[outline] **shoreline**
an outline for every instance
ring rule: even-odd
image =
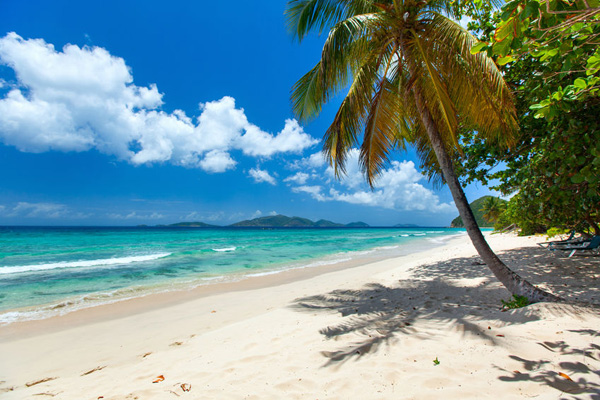
[[[356,252],[332,254],[292,263],[286,266],[273,269],[268,267],[263,270],[243,272],[219,276],[215,279],[188,281],[174,284],[167,281],[147,287],[124,287],[116,290],[124,292],[138,291],[137,295],[125,295],[114,297],[108,293],[93,292],[80,296],[62,299],[57,303],[50,303],[27,307],[2,310],[0,315],[16,314],[43,313],[42,317],[20,318],[10,322],[0,322],[0,342],[2,338],[2,328],[14,325],[56,318],[62,318],[74,313],[81,315],[87,310],[101,309],[96,313],[100,316],[111,314],[110,307],[119,304],[123,306],[114,308],[119,315],[123,315],[121,309],[137,312],[144,311],[144,303],[157,307],[174,304],[191,299],[225,292],[266,287],[331,272],[393,258],[406,256],[405,251],[410,244],[397,244],[395,251],[402,254],[386,255],[378,255],[377,251],[388,252],[387,248],[375,248]],[[456,233],[432,239],[440,242],[417,243],[417,253],[428,247],[433,248],[441,247],[467,234]],[[94,297],[100,295],[104,300],[86,300],[85,297]],[[93,320],[93,316],[86,320]]]
[[[430,251],[333,270],[308,268],[241,281],[213,293],[195,290],[168,298],[144,298],[83,310],[50,319],[17,323],[0,327],[0,354],[11,363],[0,363],[0,395],[10,400],[48,396],[64,399],[159,399],[181,397],[198,398],[353,398],[376,399],[384,398],[433,399],[443,393],[446,398],[493,398],[500,390],[508,397],[537,397],[592,398],[600,387],[600,377],[592,371],[600,370],[600,319],[598,309],[571,305],[541,304],[501,313],[500,300],[510,296],[479,263],[473,247],[465,236]],[[494,250],[523,276],[566,298],[600,304],[600,268],[597,258],[553,259],[535,244],[544,239],[485,234]],[[151,383],[161,374],[165,382]],[[573,380],[560,378],[559,371]]]
[[[152,293],[107,303],[102,303],[74,310],[61,315],[55,315],[44,318],[20,321],[16,321],[5,325],[0,325],[0,344],[14,336],[21,338],[34,336],[40,332],[53,332],[69,327],[75,327],[91,323],[126,317],[152,310],[171,307],[195,300],[217,295],[268,288],[313,278],[321,275],[369,265],[383,261],[391,261],[408,257],[418,257],[425,254],[428,250],[395,257],[383,258],[374,256],[357,258],[333,264],[328,264],[308,267],[304,266],[276,271],[277,272],[256,276],[246,275],[237,280],[196,285],[190,288],[180,288]],[[433,248],[438,249],[462,242],[467,235],[454,236],[448,236],[445,243]],[[15,310],[6,310],[10,312]]]

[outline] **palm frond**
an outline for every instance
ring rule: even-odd
[[[461,123],[470,126],[489,139],[493,139],[498,144],[510,145],[514,140],[518,128],[512,95],[495,63],[490,58],[483,54],[471,54],[470,49],[477,41],[472,35],[459,25],[441,15],[436,15],[429,21],[429,27],[431,34],[427,37],[428,41],[436,44],[434,49],[437,60],[437,65],[445,70],[444,76],[453,102],[456,106]]]
[[[366,119],[363,142],[361,148],[360,157],[359,162],[369,185],[373,188],[375,178],[387,163],[389,157],[389,153],[394,149],[394,145],[396,138],[395,132],[398,126],[398,116],[397,112],[395,91],[384,76],[371,102],[371,106]]]
[[[422,93],[426,97],[428,110],[436,116],[436,120],[440,121],[438,128],[458,146],[458,140],[456,136],[456,130],[458,125],[457,114],[454,103],[450,97],[447,86],[444,81],[443,76],[446,71],[441,68],[435,56],[430,49],[424,48],[431,43],[419,37],[414,30],[411,30],[412,36],[410,39],[410,56],[417,61],[416,82],[419,86]]]
[[[301,40],[310,32],[316,30],[319,34],[332,27],[339,22],[353,16],[378,11],[371,0],[354,0],[350,1],[338,0],[289,0],[285,13],[287,19],[288,29],[295,37]]]
[[[380,59],[375,59],[367,62],[355,73],[353,82],[335,117],[333,122],[324,135],[323,150],[328,161],[334,168],[335,174],[338,178],[346,173],[345,164],[348,152],[357,144],[358,136],[363,128],[373,95],[372,94],[374,90],[377,79]]]
[[[300,120],[307,120],[319,114],[323,104],[347,86],[353,71],[357,69],[373,48],[374,42],[368,39],[372,32],[376,27],[376,15],[366,14],[344,20],[331,29],[323,48],[321,61],[299,80],[293,87],[291,97],[294,112]]]
[[[286,14],[289,26],[300,40],[310,32],[329,30],[319,63],[294,86],[292,96],[294,110],[301,120],[319,114],[324,103],[349,85],[348,91],[331,125],[325,134],[323,150],[337,177],[345,173],[345,164],[348,152],[358,144],[360,134],[364,131],[360,162],[369,184],[373,185],[374,179],[387,163],[392,151],[404,147],[407,142],[413,143],[423,165],[434,182],[443,183],[439,165],[428,138],[429,130],[434,129],[440,137],[447,152],[455,158],[461,152],[458,137],[459,127],[478,131],[487,138],[509,143],[516,126],[516,120],[512,97],[495,64],[483,54],[471,55],[470,50],[475,40],[468,32],[445,16],[460,8],[444,0],[380,0],[290,0]],[[427,115],[425,128],[423,111]]]
[[[294,84],[292,89],[291,100],[294,114],[302,121],[306,121],[314,117],[319,114],[325,101],[324,96],[323,80],[321,66],[320,62]]]

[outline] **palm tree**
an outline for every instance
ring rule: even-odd
[[[480,210],[483,214],[486,221],[493,223],[497,221],[500,216],[506,208],[505,202],[498,198],[492,196],[488,196],[484,201]]]
[[[405,148],[407,142],[415,145],[422,162],[438,172],[449,187],[470,238],[481,257],[495,275],[511,293],[527,297],[531,302],[559,300],[558,298],[535,287],[508,268],[492,251],[477,225],[454,169],[451,154],[461,153],[457,132],[461,128],[472,128],[489,140],[509,145],[517,126],[511,95],[493,61],[483,54],[471,54],[470,50],[475,40],[468,32],[443,14],[454,16],[449,0],[289,0],[286,11],[289,27],[300,41],[312,31],[329,31],[319,62],[294,85],[291,97],[294,111],[302,121],[317,115],[325,103],[344,88],[349,89],[324,139],[324,152],[339,178],[344,172],[348,152],[359,143],[359,135],[363,133],[360,155],[361,167],[371,187],[394,150]]]

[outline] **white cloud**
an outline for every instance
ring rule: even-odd
[[[186,167],[199,168],[215,173],[235,168],[236,163],[229,152],[237,150],[248,156],[268,158],[278,153],[299,153],[319,142],[304,132],[296,120],[286,120],[283,130],[276,134],[267,133],[248,121],[242,108],[236,108],[234,99],[226,96],[219,100],[201,104],[199,117],[194,120],[180,110],[169,113],[160,110],[163,96],[155,85],[140,87],[133,84],[133,77],[124,60],[101,48],[66,45],[60,52],[42,39],[25,40],[15,33],[9,33],[0,40],[0,62],[16,71],[17,83],[0,101],[0,141],[26,152],[65,151],[85,151],[93,148],[137,165],[156,162],[168,162]]]
[[[180,217],[181,220],[186,221],[196,221],[200,219],[201,218],[201,214],[195,211],[188,213],[186,216]]]
[[[223,212],[218,212],[205,214],[195,211],[188,213],[186,216],[179,218],[185,221],[202,221],[200,222],[208,221],[213,222],[218,221],[224,219],[225,215]]]
[[[276,185],[277,183],[274,177],[270,175],[268,171],[259,169],[260,168],[252,168],[254,169],[250,169],[249,174],[255,181],[257,183],[265,182],[270,184],[272,185]]]
[[[216,212],[218,213],[213,213],[209,214],[206,216],[204,218],[205,221],[209,221],[211,222],[218,221],[223,219],[225,215],[224,212]]]
[[[50,203],[40,203],[18,202],[16,206],[13,207],[11,212],[7,215],[10,217],[31,218],[51,218],[53,219],[66,216],[68,212],[68,210],[66,206],[62,204]]]
[[[313,154],[308,157],[297,160],[289,164],[289,168],[294,169],[317,169],[327,165],[324,155],[321,151]]]
[[[359,158],[359,150],[353,149],[349,152],[346,164],[346,174],[340,178],[340,183],[343,185],[351,189],[355,189],[365,185],[365,178],[360,168],[358,160]],[[326,174],[332,182],[336,180],[334,169],[331,166],[327,166]]]
[[[252,215],[250,218],[251,219],[253,219],[261,217],[263,215],[262,211],[258,210],[256,210]]]
[[[284,182],[291,182],[299,185],[303,185],[306,184],[307,180],[309,179],[309,175],[305,173],[301,172],[298,172],[294,175],[284,179]]]
[[[333,171],[331,167],[327,168],[325,175],[330,178],[324,183],[329,183],[329,191],[325,191],[323,186],[316,185],[312,186],[300,185],[291,189],[297,193],[303,192],[309,194],[318,201],[339,201],[356,204],[406,211],[452,212],[456,210],[452,203],[441,203],[439,197],[432,191],[419,183],[425,177],[417,171],[413,162],[409,161],[400,162],[392,161],[390,167],[381,172],[376,182],[376,187],[372,190],[367,187],[358,163],[359,151],[354,149],[349,152],[347,163],[347,174],[340,182],[342,189],[338,190],[332,186]]]
[[[322,193],[322,187],[317,185],[311,186],[303,185],[305,186],[300,186],[292,188],[292,191],[296,193],[300,193],[302,192],[310,194],[313,198],[319,201],[323,201],[334,200],[333,198],[329,198],[325,197]]]
[[[200,167],[206,171],[212,173],[220,173],[230,169],[235,169],[236,162],[230,157],[229,153],[219,150],[212,150],[206,154],[204,158],[199,163]]]
[[[253,125],[246,126],[246,133],[240,138],[239,145],[245,154],[253,156],[257,156],[270,157],[276,153],[286,153],[284,152],[298,153],[305,149],[318,143],[318,141],[305,133],[296,120],[287,119],[284,128],[277,136],[274,136],[262,131],[257,127]]]
[[[124,220],[157,220],[164,219],[165,215],[155,212],[148,214],[139,214],[134,211],[128,214],[110,213],[106,215],[111,219]]]

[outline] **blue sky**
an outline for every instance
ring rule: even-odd
[[[448,189],[434,189],[420,173],[414,151],[396,154],[372,191],[366,186],[355,162],[350,164],[347,178],[337,182],[320,155],[322,137],[336,111],[334,100],[316,120],[300,124],[293,116],[288,95],[293,84],[317,62],[324,39],[315,35],[298,44],[286,30],[284,13],[285,1],[250,2],[233,0],[226,3],[191,1],[68,1],[4,0],[0,2],[0,209],[0,225],[110,225],[165,224],[191,220],[226,225],[245,219],[278,213],[346,223],[360,220],[376,226],[409,223],[433,226],[448,225],[457,214]],[[471,185],[466,191],[470,201],[489,193],[489,189]]]

